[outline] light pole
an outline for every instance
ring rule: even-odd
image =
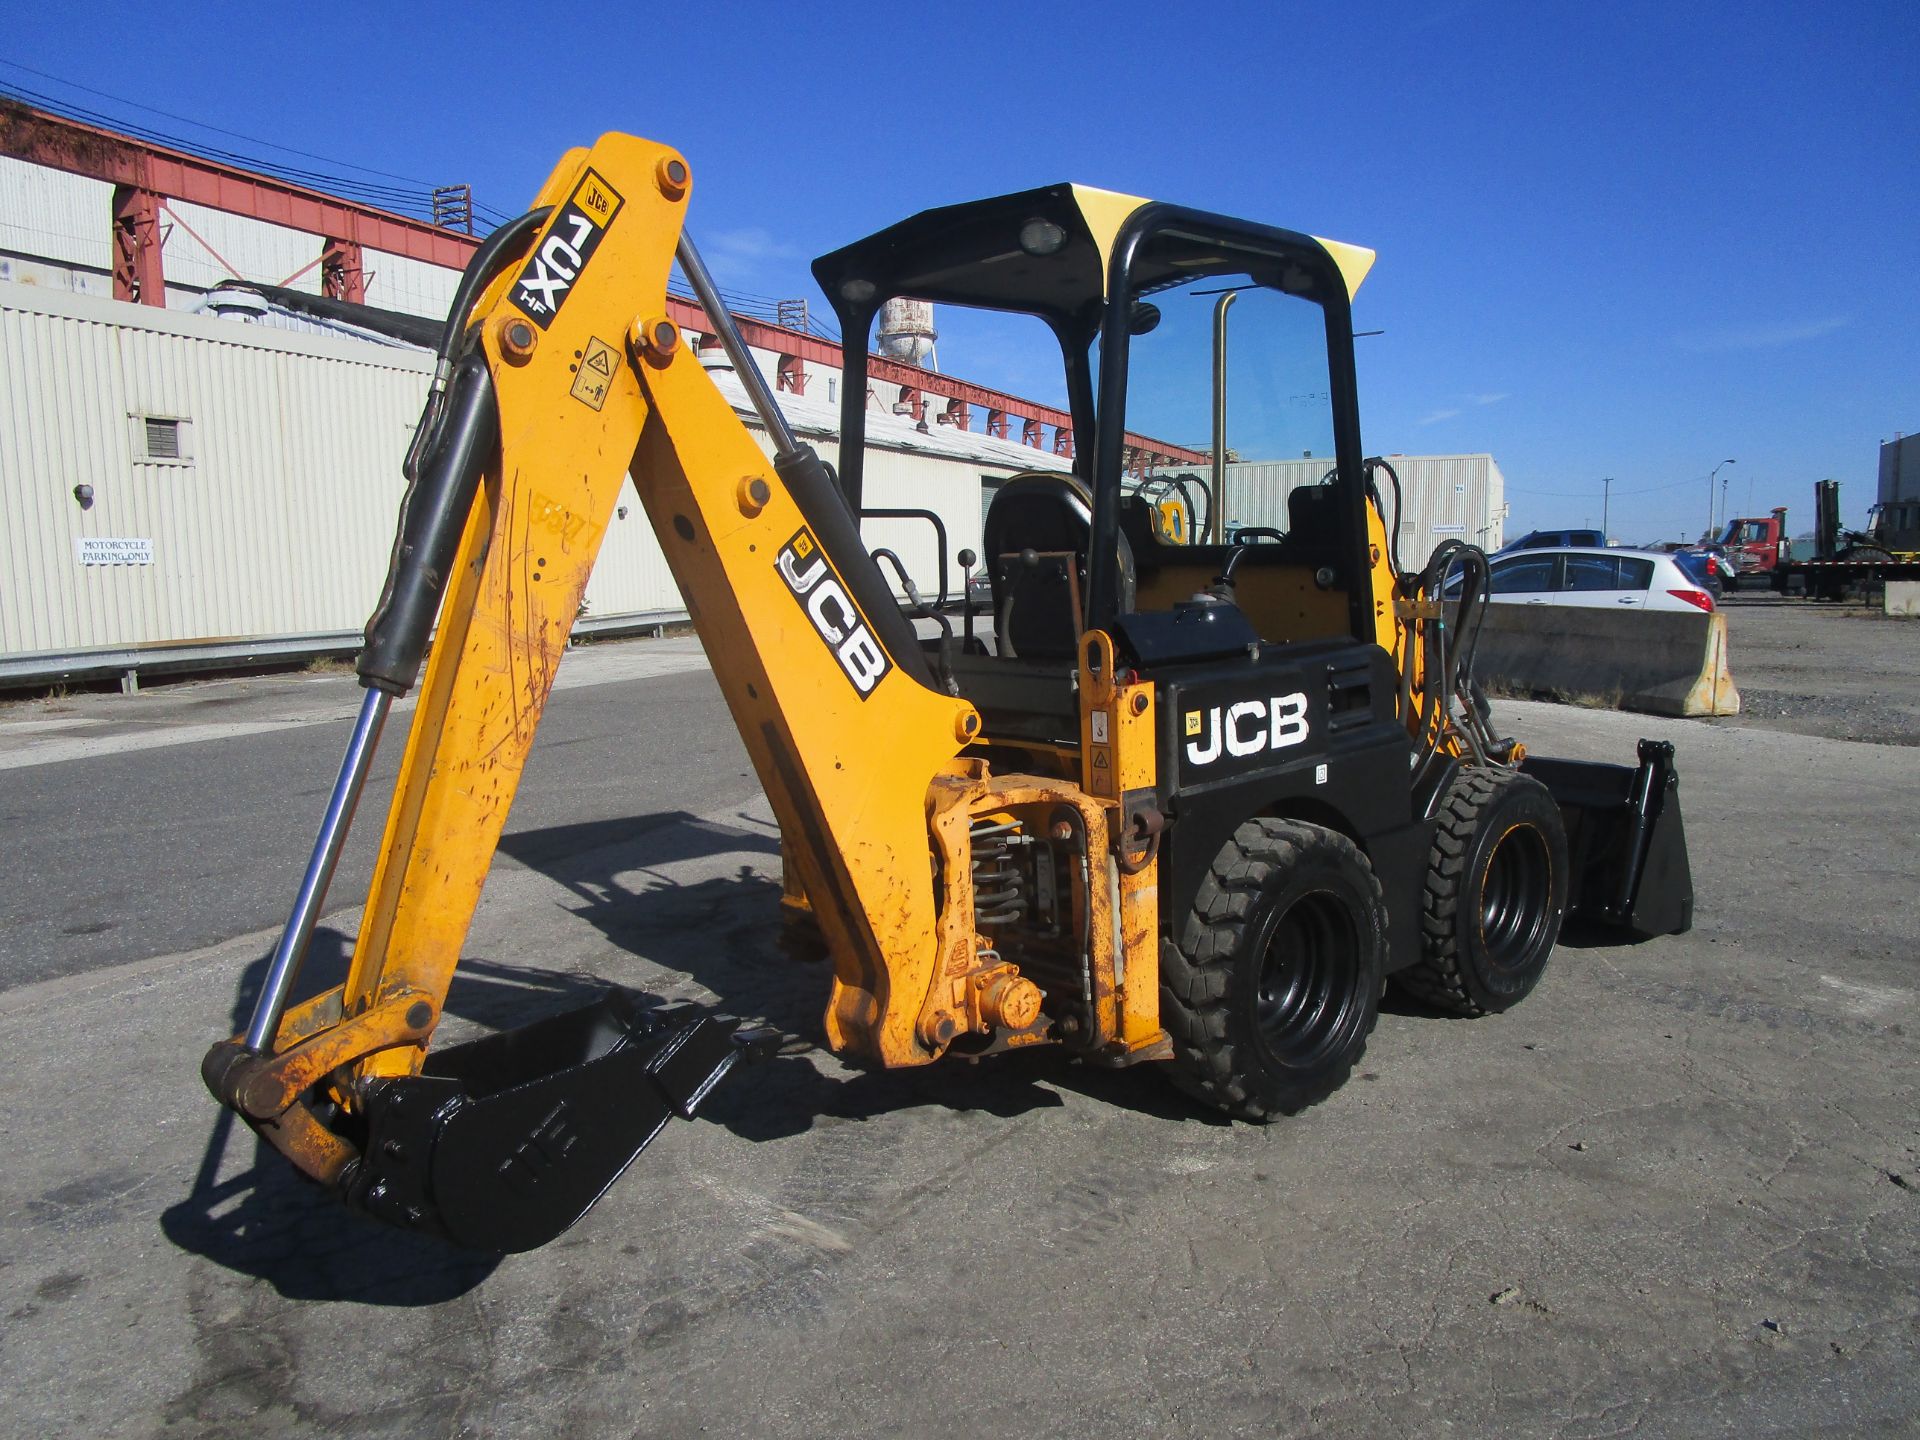
[[[1227,449],[1225,435],[1227,412],[1227,312],[1237,299],[1239,289],[1231,288],[1220,295],[1213,310],[1213,434],[1211,514],[1210,518],[1211,542],[1216,545],[1223,542],[1226,513]]]
[[[1713,489],[1713,483],[1720,469],[1729,464],[1738,463],[1733,459],[1729,458],[1716,465],[1709,476],[1709,521],[1706,538],[1710,541],[1713,537],[1715,503]]]
[[[1604,477],[1603,482],[1603,510],[1602,537],[1603,544],[1610,543],[1609,526],[1608,518],[1609,512],[1611,477]]]

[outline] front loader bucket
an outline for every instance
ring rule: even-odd
[[[685,1004],[646,1009],[630,994],[616,989],[591,1006],[431,1054],[421,1075],[373,1082],[365,1100],[366,1146],[339,1182],[347,1203],[396,1226],[441,1234],[463,1247],[517,1253],[542,1245],[574,1224],[675,1114],[687,1118],[742,1056],[764,1049],[775,1038]]]
[[[1570,866],[1569,919],[1620,929],[1641,938],[1686,932],[1692,924],[1693,890],[1680,806],[1673,744],[1642,739],[1638,744],[1639,767],[1528,757],[1521,768],[1545,784],[1559,806],[1567,828]]]

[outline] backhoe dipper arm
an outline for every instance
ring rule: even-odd
[[[336,1184],[370,1210],[511,1250],[563,1229],[632,1158],[605,1160],[535,1223],[505,1234],[449,1217],[430,1180],[396,1173],[384,1156],[426,1143],[451,1152],[452,1125],[408,1131],[399,1114],[490,1104],[531,1088],[529,1075],[474,1079],[450,1100],[422,1064],[597,552],[629,471],[687,604],[836,961],[827,1021],[831,1043],[890,1064],[922,1063],[939,1055],[947,1032],[924,1025],[944,943],[928,846],[931,798],[981,724],[971,704],[938,691],[825,466],[788,434],[761,382],[755,393],[779,453],[771,464],[665,315],[668,273],[677,248],[742,376],[760,380],[681,228],[692,176],[672,149],[613,133],[565,157],[538,197],[549,212],[527,250],[488,277],[462,330],[470,347],[452,367],[444,417],[404,507],[390,578],[359,669],[370,693],[307,880],[249,1034],[214,1048],[204,1068],[211,1088],[313,1176]],[[410,685],[434,602],[440,614],[345,986],[289,1009],[284,1001],[388,702]],[[636,1021],[626,1013],[551,1040],[563,1070],[590,1067],[625,1045],[674,1109],[686,1114],[732,1057],[695,1023]],[[548,1167],[571,1148],[536,1115],[473,1161],[500,1174]],[[320,1125],[307,1105],[322,1085],[359,1125]],[[945,897],[971,902],[963,872]]]

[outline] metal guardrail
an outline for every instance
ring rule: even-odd
[[[357,654],[365,640],[362,630],[351,631],[107,647],[66,652],[39,652],[0,656],[0,690],[118,679],[124,693],[136,693],[141,675],[207,673]],[[668,625],[688,622],[689,616],[683,608],[581,618],[571,631],[575,638],[606,638],[657,631]]]
[[[365,640],[362,630],[103,647],[61,652],[33,652],[0,656],[0,691],[118,679],[123,693],[137,693],[141,675],[215,674],[254,666],[293,663],[328,657],[348,657],[357,654]],[[684,608],[581,617],[570,632],[575,639],[612,638],[644,634],[691,621]]]

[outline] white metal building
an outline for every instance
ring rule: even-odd
[[[319,294],[323,236],[245,214],[164,198],[157,202],[167,307],[114,301],[113,183],[0,155],[0,631],[0,682],[350,647],[383,583],[401,489],[400,465],[432,367],[425,351],[340,323],[310,322],[240,294],[208,295],[229,280]],[[948,555],[979,546],[984,495],[1020,470],[1070,468],[1053,450],[892,413],[898,378],[869,392],[867,507],[933,509],[946,524]],[[1399,541],[1403,563],[1417,564],[1448,535],[1497,548],[1505,516],[1503,478],[1490,456],[1392,457],[1407,490]],[[685,613],[639,504],[627,503],[615,518],[587,593],[586,629],[616,628]],[[367,246],[362,257],[366,305],[416,316],[444,317],[459,279],[455,269]],[[1322,478],[1325,459],[1233,463],[1225,512],[1229,524],[1286,527],[1286,493]],[[782,389],[777,396],[795,429],[835,462],[841,373],[815,356],[804,397]],[[868,543],[897,551],[924,593],[937,589],[938,559],[932,526],[897,520],[866,523]],[[744,393],[719,355],[704,357],[737,412],[754,425]],[[931,313],[902,320],[906,337],[932,349]],[[780,384],[782,355],[756,348],[753,358],[772,388]]]
[[[1897,437],[1880,445],[1877,497],[1876,503],[1882,508],[1886,542],[1902,549],[1920,547],[1920,433]]]
[[[27,680],[127,669],[200,655],[209,660],[342,647],[361,629],[383,583],[402,486],[400,467],[432,368],[426,352],[0,282],[0,679]],[[1021,444],[876,413],[870,424],[866,505],[932,509],[944,519],[950,552],[979,546],[981,485],[1026,468],[1064,468],[1067,461]],[[626,503],[612,525],[587,594],[588,629],[679,617],[685,610],[640,506]],[[871,543],[895,548],[926,593],[938,586],[933,528],[919,521],[874,521],[867,528]],[[832,461],[838,412],[823,399],[780,396],[791,423]],[[748,408],[737,379],[723,370],[713,376],[739,412]]]
[[[1398,551],[1402,564],[1412,568],[1421,565],[1437,544],[1451,537],[1494,551],[1504,542],[1505,504],[1503,475],[1490,453],[1440,456],[1386,456],[1401,479],[1403,494]],[[1275,461],[1236,462],[1228,464],[1224,513],[1228,527],[1259,526],[1288,529],[1287,495],[1296,488],[1319,483],[1332,465],[1330,459],[1318,457]],[[1383,496],[1391,512],[1393,497],[1385,477],[1380,477]]]
[[[116,188],[108,182],[0,155],[0,280],[61,291],[111,298],[113,262],[109,223]],[[162,217],[168,308],[193,308],[213,285],[236,278],[320,294],[318,258],[325,238],[254,217],[172,200]],[[458,271],[370,248],[364,253],[368,305],[414,315],[445,316],[458,282]]]

